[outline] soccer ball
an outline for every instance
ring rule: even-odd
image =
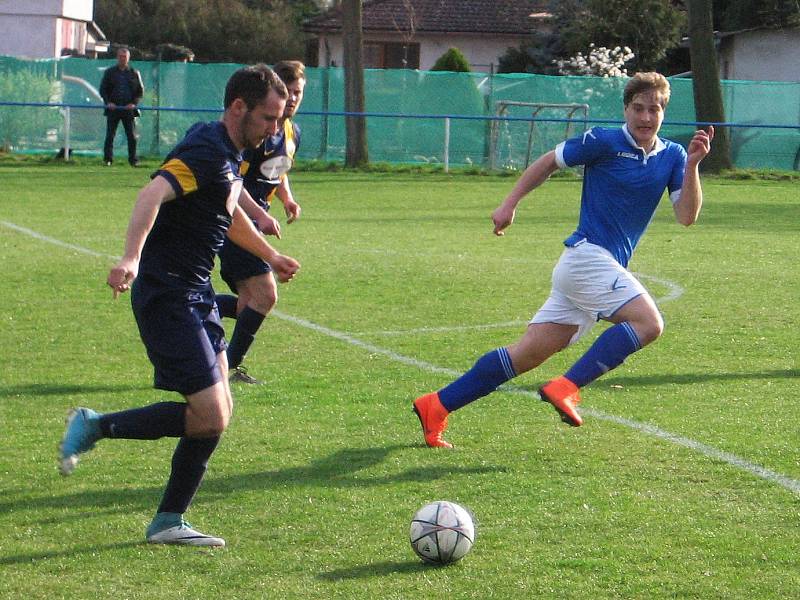
[[[436,501],[426,505],[417,511],[412,520],[410,530],[410,540],[412,548],[419,557],[428,564],[445,565],[458,561],[468,553],[475,541],[475,529],[473,521],[468,511],[458,504],[447,501]]]

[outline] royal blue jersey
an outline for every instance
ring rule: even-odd
[[[191,289],[206,289],[210,284],[210,274],[213,268],[215,255],[219,251],[232,220],[226,204],[232,190],[241,184],[240,172],[241,156],[228,135],[222,122],[196,123],[187,132],[186,136],[169,154],[153,176],[162,176],[172,185],[177,197],[162,204],[153,227],[145,242],[140,263],[140,274],[146,274],[170,285]]]
[[[593,128],[580,135],[563,142],[556,147],[556,160],[560,168],[585,165],[578,229],[564,243],[569,247],[587,241],[607,249],[622,266],[626,267],[636,246],[651,220],[665,189],[673,203],[679,199],[686,164],[687,154],[683,147],[668,140],[657,138],[655,146],[649,154],[635,142],[625,126],[619,129]]]
[[[263,208],[268,209],[277,188],[292,166],[295,154],[300,144],[300,128],[289,119],[285,119],[282,130],[266,139],[259,148],[245,151],[241,170],[244,180],[244,186],[256,202]]]

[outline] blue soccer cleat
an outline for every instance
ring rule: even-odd
[[[59,469],[62,475],[66,476],[72,473],[79,460],[79,454],[89,451],[102,436],[99,423],[100,414],[90,409],[83,407],[70,410],[67,416],[65,433],[59,446]]]

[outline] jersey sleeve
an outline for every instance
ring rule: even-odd
[[[685,149],[679,144],[674,144],[675,159],[673,167],[667,187],[670,200],[674,205],[680,198],[681,191],[687,160],[687,154]]]
[[[295,146],[295,153],[299,150],[301,143],[301,130],[299,125],[293,123],[294,134]]]
[[[178,197],[185,196],[202,188],[210,186],[218,186],[229,189],[234,181],[239,178],[238,174],[234,173],[229,162],[217,153],[204,152],[195,147],[182,152],[178,152],[163,164],[155,174],[164,177],[170,183]]]
[[[579,165],[587,165],[591,163],[602,155],[607,146],[606,140],[602,130],[597,128],[592,128],[580,135],[576,136],[558,144],[555,150],[557,163],[560,168],[571,167]]]
[[[556,148],[556,162],[561,169],[568,167],[574,167],[580,165],[588,165],[601,156],[608,145],[603,130],[596,127],[595,127],[560,143]]]

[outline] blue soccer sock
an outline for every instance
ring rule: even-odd
[[[216,294],[215,299],[219,310],[220,318],[229,318],[236,319],[237,313],[238,297],[234,295],[224,294]]]
[[[227,351],[228,364],[230,369],[237,367],[241,364],[247,352],[255,339],[255,335],[265,319],[265,315],[258,312],[249,307],[245,307],[239,315],[234,328]]]
[[[439,398],[443,406],[449,411],[454,411],[477,399],[489,394],[494,391],[502,384],[516,376],[511,359],[506,348],[502,347],[489,352],[478,359],[471,369],[459,378],[438,392]]]
[[[158,509],[158,513],[183,513],[187,510],[199,488],[206,471],[209,459],[219,443],[220,436],[210,438],[181,438],[173,455],[171,473],[162,499]]]
[[[187,404],[180,402],[161,402],[144,407],[100,415],[100,428],[105,438],[136,439],[152,440],[164,437],[181,437],[185,435],[185,415]]]
[[[623,363],[626,357],[642,348],[638,335],[628,322],[623,322],[610,327],[599,336],[588,350],[570,369],[564,376],[580,388],[583,387]]]

